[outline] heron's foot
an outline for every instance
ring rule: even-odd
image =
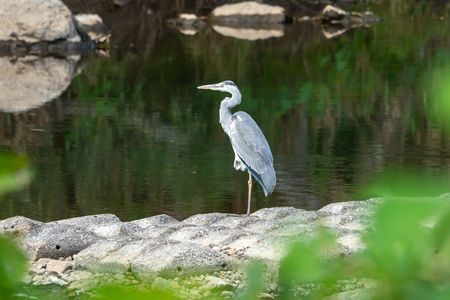
[[[240,171],[246,171],[247,169],[247,167],[239,160],[235,159],[234,163],[233,165],[235,170]]]

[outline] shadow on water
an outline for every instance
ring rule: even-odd
[[[282,37],[250,42],[222,36],[209,27],[194,36],[187,36],[165,26],[165,20],[177,11],[130,5],[120,9],[91,5],[92,12],[98,11],[112,31],[111,58],[87,57],[83,62],[83,71],[76,76],[76,67],[66,61],[61,67],[50,57],[32,63],[0,61],[5,67],[34,72],[42,65],[47,72],[37,73],[40,88],[4,77],[0,84],[5,91],[15,84],[15,93],[22,98],[28,87],[30,105],[25,109],[13,110],[3,103],[0,114],[0,148],[28,154],[34,167],[35,179],[26,190],[8,195],[2,203],[0,218],[21,214],[44,221],[86,214],[113,213],[125,220],[165,213],[181,218],[196,213],[216,211],[243,213],[246,205],[246,174],[235,172],[232,166],[233,154],[228,139],[218,123],[218,107],[223,95],[214,93],[198,93],[195,86],[232,78],[243,92],[243,101],[239,108],[251,114],[263,130],[272,148],[278,180],[275,194],[266,199],[258,186],[254,200],[255,208],[286,205],[314,210],[330,202],[355,199],[355,188],[388,167],[421,167],[433,172],[449,173],[450,160],[450,136],[428,117],[425,81],[437,65],[450,64],[449,25],[440,18],[448,18],[448,12],[425,5],[396,5],[385,2],[370,7],[384,20],[372,28],[349,31],[336,39],[326,40],[319,26],[309,23],[286,26]],[[59,87],[59,92],[42,98],[46,86]],[[80,7],[67,1],[77,13]]]

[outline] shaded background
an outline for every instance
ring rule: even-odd
[[[296,23],[285,26],[283,37],[251,42],[222,36],[208,27],[193,36],[186,36],[166,26],[166,20],[182,12],[208,13],[219,1],[154,1],[136,0],[121,7],[106,1],[65,1],[74,12],[99,13],[112,32],[110,58],[93,55],[82,60],[79,67],[81,71],[61,97],[24,113],[0,113],[0,148],[29,155],[34,171],[34,181],[22,191],[7,195],[2,204],[0,218],[21,215],[41,220],[50,220],[95,213],[113,213],[126,220],[164,213],[180,218],[203,212],[245,212],[247,189],[247,174],[233,170],[233,151],[218,122],[218,107],[225,94],[195,90],[197,85],[230,79],[237,83],[243,93],[243,101],[239,108],[251,114],[261,127],[271,145],[278,178],[276,190],[271,197],[265,199],[259,185],[254,195],[253,208],[287,205],[307,209],[316,209],[328,203],[358,199],[357,188],[388,168],[419,168],[428,173],[450,177],[450,134],[431,117],[433,108],[430,98],[434,81],[440,70],[450,67],[450,30],[447,1],[379,1],[361,5],[346,0],[345,8],[360,11],[369,9],[383,19],[373,27],[352,30],[330,41],[323,36],[320,26],[313,23]],[[292,15],[314,15],[321,6],[310,1],[281,1]]]

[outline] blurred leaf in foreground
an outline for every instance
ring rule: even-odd
[[[0,299],[10,299],[20,286],[23,277],[27,270],[27,261],[26,257],[9,238],[0,235]],[[22,187],[30,181],[30,173],[28,167],[28,163],[25,157],[16,155],[9,153],[4,153],[0,152],[0,196],[5,193]]]
[[[236,296],[235,300],[254,300],[259,299],[259,294],[263,291],[265,284],[265,280],[264,276],[265,270],[265,266],[261,263],[253,263],[248,267],[247,272],[247,280],[246,284],[247,284],[245,291],[237,297]]]
[[[29,182],[31,177],[27,159],[23,156],[17,155],[10,153],[0,152],[0,196],[5,193],[14,190],[19,189],[25,185]]]
[[[305,284],[320,284],[321,288],[311,292],[309,298],[317,299],[322,298],[330,286],[333,285],[341,274],[341,260],[338,258],[327,258],[336,246],[335,236],[326,231],[321,231],[317,236],[310,241],[306,242],[296,242],[292,245],[287,254],[282,260],[280,264],[279,275],[279,284],[281,291],[280,299],[291,299],[295,296],[294,288]]]
[[[371,195],[375,194],[383,197],[383,201],[377,208],[373,221],[373,229],[364,235],[364,240],[367,247],[361,254],[353,258],[354,264],[358,266],[359,277],[375,279],[377,283],[376,294],[377,298],[394,299],[450,299],[450,235],[448,231],[450,224],[450,206],[444,193],[450,190],[449,182],[445,177],[431,176],[424,172],[412,171],[406,172],[392,171],[382,175],[368,190]]]
[[[0,236],[0,299],[9,299],[17,288],[21,285],[21,281],[26,272],[27,268],[27,261],[25,256],[14,244],[11,240],[5,237]]]

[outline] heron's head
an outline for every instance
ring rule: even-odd
[[[225,80],[225,81],[219,83],[213,84],[204,85],[196,87],[199,89],[205,89],[219,91],[224,92],[228,92],[232,94],[233,94],[237,91],[239,91],[235,83],[229,80]]]

